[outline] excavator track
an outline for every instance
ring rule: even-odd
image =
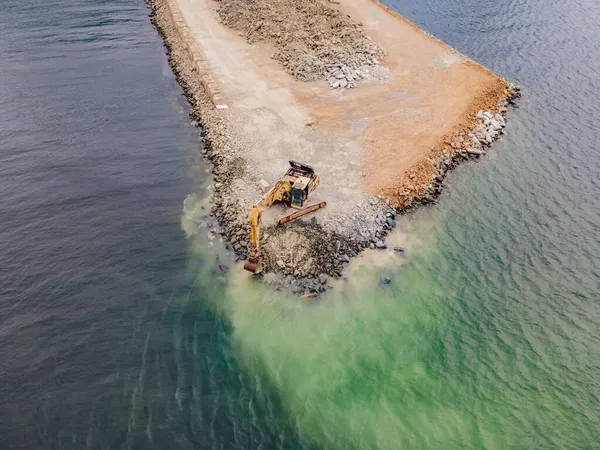
[[[290,213],[284,215],[278,219],[278,225],[283,225],[291,222],[311,213],[320,209],[326,207],[327,203],[325,201],[309,206],[301,210],[294,211]]]

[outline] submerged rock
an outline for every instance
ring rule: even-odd
[[[392,280],[389,278],[381,278],[379,283],[381,287],[387,287],[392,284],[391,283]]]
[[[310,304],[315,302],[319,297],[318,293],[314,292],[307,294],[301,296],[302,300],[306,303],[308,303]]]
[[[387,249],[387,246],[383,241],[379,240],[381,241],[377,241],[375,245],[377,248],[382,250]]]

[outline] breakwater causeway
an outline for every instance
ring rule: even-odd
[[[598,4],[553,4],[537,1],[468,5],[453,1],[390,1],[388,5],[462,52],[523,87],[523,98],[510,114],[510,131],[486,156],[452,171],[438,203],[399,221],[389,243],[407,248],[405,255],[368,254],[355,260],[352,276],[321,303],[309,307],[241,276],[212,229],[207,198],[211,167],[201,159],[198,130],[188,122],[185,100],[167,63],[162,41],[149,22],[150,9],[140,0],[93,3],[75,0],[40,5],[8,0],[0,18],[0,78],[0,183],[2,187],[0,246],[0,447],[5,448],[403,448],[593,448],[599,440],[598,289],[600,201],[596,152],[599,90],[594,83],[599,56]]]

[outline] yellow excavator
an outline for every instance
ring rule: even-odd
[[[244,269],[256,274],[262,272],[262,268],[260,256],[260,223],[262,214],[277,201],[297,210],[286,214],[278,219],[277,224],[283,225],[313,212],[326,206],[326,202],[321,202],[310,206],[306,205],[312,193],[319,184],[320,178],[311,166],[293,161],[289,161],[290,167],[284,176],[273,185],[260,201],[253,206],[250,215],[251,230],[250,235],[250,246],[247,260],[244,265]]]

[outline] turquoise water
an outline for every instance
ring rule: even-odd
[[[0,62],[1,172],[3,226],[0,238],[0,448],[541,448],[596,448],[600,439],[600,267],[600,197],[597,150],[600,90],[596,84],[599,6],[591,2],[543,3],[538,0],[491,3],[443,1],[390,1],[390,5],[445,41],[523,87],[521,106],[509,112],[509,134],[479,161],[463,165],[452,174],[439,204],[401,219],[391,242],[408,248],[404,257],[372,252],[352,263],[347,280],[318,304],[308,307],[294,298],[267,290],[247,277],[212,233],[206,198],[210,167],[198,157],[199,133],[188,124],[184,104],[144,4],[136,0],[87,3],[80,0],[61,0],[60,5],[34,6],[8,1],[0,30],[4,62]],[[388,288],[380,287],[381,276],[393,280]],[[221,275],[218,264],[230,266],[228,276]]]

